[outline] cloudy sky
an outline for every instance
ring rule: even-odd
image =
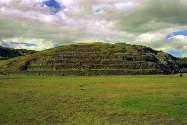
[[[60,45],[83,41],[84,42],[98,41],[113,42],[124,42],[132,44],[144,45],[170,53],[176,56],[187,56],[187,0],[0,0],[0,45],[17,48],[21,48],[41,50]]]

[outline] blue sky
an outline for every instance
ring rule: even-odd
[[[166,37],[168,40],[171,39],[176,38],[174,37],[179,36],[183,37],[181,36],[186,37],[187,35],[187,30],[183,30],[181,31],[173,32],[167,35]]]
[[[58,12],[63,10],[64,8],[65,10],[65,6],[63,5],[59,2],[55,0],[46,0],[42,2],[42,5],[44,5],[48,7],[50,7],[48,8],[52,11],[51,12],[55,13],[59,13]]]
[[[169,53],[176,56],[177,57],[181,57],[183,54],[184,53],[179,50],[171,50]]]
[[[187,0],[114,0],[44,0],[0,0],[0,45],[8,45],[17,48],[21,48],[42,50],[65,44],[80,42],[86,42],[105,41],[114,43],[115,42],[125,42],[131,44],[145,45],[154,49],[170,53],[176,56],[187,56],[187,20],[186,16],[187,10]],[[34,45],[36,46],[29,46]]]

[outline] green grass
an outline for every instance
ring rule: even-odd
[[[10,76],[0,76],[0,125],[183,125],[187,124],[187,74],[182,79],[177,75],[172,75],[164,76],[159,75],[137,76],[93,76],[85,77],[77,76],[73,77],[43,76],[25,76],[14,75]]]

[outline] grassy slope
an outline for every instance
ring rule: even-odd
[[[181,125],[187,123],[187,75],[181,79],[178,75],[162,76],[155,76],[152,75],[148,76],[112,76],[84,77],[54,77],[24,76],[0,76],[0,124],[3,125],[79,125]]]
[[[172,57],[172,56],[162,52],[155,51],[150,48],[140,46],[124,44],[114,44],[95,43],[90,44],[79,44],[63,46],[56,48],[51,49],[40,52],[22,57],[15,58],[5,61],[0,62],[0,72],[15,72],[26,71],[43,72],[58,71],[62,71],[67,69],[71,71],[83,69],[86,71],[88,69],[96,70],[97,69],[103,69],[107,71],[114,70],[134,70],[135,72],[141,70],[153,70],[156,75],[157,70],[161,72],[163,71],[170,72],[174,69],[178,71],[178,67],[176,63],[177,58]],[[70,59],[63,59],[62,56],[66,56],[70,53],[72,54]],[[75,57],[73,55],[78,53],[81,52],[81,53]],[[82,59],[76,57],[87,57]],[[124,68],[117,68],[120,66],[126,67]],[[89,68],[93,66],[95,68]],[[94,53],[95,50],[97,54]],[[130,61],[127,59],[130,58]],[[81,65],[78,63],[82,63]]]
[[[0,61],[0,72],[15,72],[20,71],[20,70],[22,67],[23,66],[28,62],[29,62],[34,58],[39,58],[44,56],[44,57],[49,54],[53,54],[53,49],[55,52],[56,48],[52,49],[51,49],[40,52],[37,52],[33,54],[29,55],[27,55],[19,57],[12,58],[8,60],[6,60]]]

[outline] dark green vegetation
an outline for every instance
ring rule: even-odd
[[[131,45],[120,43],[115,44],[95,43],[90,44],[79,44],[63,46],[47,50],[30,55],[22,57],[11,59],[7,61],[0,62],[0,72],[24,72],[36,74],[69,75],[113,75],[136,74],[160,74],[160,73],[164,74],[177,73],[183,70],[186,66],[185,62],[181,62],[181,59],[176,58],[170,55],[160,51],[156,51],[150,48],[142,46],[135,45]]]
[[[170,75],[164,76],[160,75],[152,76],[154,75],[140,76],[101,76],[71,77],[45,76],[41,77],[37,76],[0,76],[0,124],[3,125],[187,125],[187,74],[182,78],[177,75]]]
[[[0,45],[0,60],[6,60],[14,57],[23,56],[25,55],[34,53],[36,51],[21,49],[14,49],[2,47]]]
[[[177,64],[178,62],[179,67],[181,70],[181,72],[186,72],[187,74],[187,58],[186,57],[184,58],[178,59]]]

